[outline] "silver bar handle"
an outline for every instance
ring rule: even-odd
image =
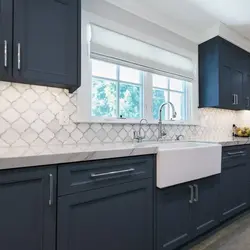
[[[227,153],[229,156],[240,155],[245,153],[245,151],[238,151],[236,152],[231,152],[233,153],[229,152]]]
[[[7,68],[8,66],[8,44],[7,40],[4,40],[4,67]]]
[[[233,105],[235,105],[236,104],[235,95],[236,94],[232,94],[233,98]]]
[[[18,52],[17,50],[17,66],[18,70],[21,70],[21,45],[19,42],[17,45]]]
[[[192,204],[194,200],[194,187],[191,185],[189,185],[190,191],[190,198],[189,203]]]
[[[194,184],[195,192],[195,197],[194,201],[197,202],[199,201],[199,188],[197,184]]]
[[[134,168],[130,168],[130,169],[121,170],[117,171],[113,171],[104,173],[97,174],[93,173],[91,174],[91,178],[105,177],[107,176],[119,174],[128,173],[134,172],[135,170]]]
[[[53,183],[54,185],[53,175],[51,174],[49,174],[49,206],[52,206],[53,204],[53,188],[54,190]]]
[[[238,106],[239,102],[238,95],[236,93],[236,103]]]
[[[248,97],[246,97],[247,101],[247,107],[249,107],[250,103],[250,98]]]

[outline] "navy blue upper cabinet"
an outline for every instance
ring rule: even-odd
[[[0,80],[6,81],[10,81],[11,80],[12,70],[12,20],[13,2],[10,0],[0,0]]]
[[[199,107],[211,107],[227,109],[238,110],[246,109],[246,105],[248,105],[248,101],[243,93],[245,87],[248,61],[248,53],[245,51],[227,41],[219,37],[216,37],[198,46],[199,48]]]
[[[80,0],[2,0],[2,5],[4,2],[8,9],[5,19],[3,15],[2,22],[6,20],[7,25],[0,31],[7,33],[6,38],[9,34],[8,43],[8,47],[9,63],[7,67],[8,77],[2,77],[2,80],[9,79],[16,82],[57,87],[69,89],[72,92],[78,88],[80,84],[80,19]],[[4,38],[1,33],[1,42],[2,48],[0,53],[4,52]],[[3,59],[0,65],[2,71],[4,72]]]

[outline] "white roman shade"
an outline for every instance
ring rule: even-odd
[[[194,65],[191,59],[177,54],[163,49],[150,44],[118,33],[95,25],[91,24],[91,32],[90,49],[92,58],[104,60],[115,63],[124,65],[133,64],[133,66],[141,70],[150,71],[154,73],[157,72],[161,72],[167,74],[172,74],[181,77],[192,79],[194,78]]]

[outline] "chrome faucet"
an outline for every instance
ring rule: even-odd
[[[140,141],[141,143],[144,138],[145,140],[145,132],[143,136],[142,134],[142,122],[145,121],[147,125],[148,123],[149,122],[145,119],[141,119],[140,121],[139,130],[138,132],[136,131],[133,132],[133,136],[134,134],[133,139],[136,140],[137,140],[138,144]]]
[[[166,135],[166,133],[163,128],[162,123],[162,114],[163,108],[167,105],[169,105],[172,109],[172,116],[171,120],[172,119],[176,118],[177,114],[175,110],[175,108],[172,102],[166,102],[164,103],[160,106],[159,113],[158,131],[158,140],[162,138],[162,137]]]

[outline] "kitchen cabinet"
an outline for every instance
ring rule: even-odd
[[[219,175],[216,176],[207,178],[193,182],[194,190],[194,202],[192,205],[191,215],[192,227],[193,230],[192,235],[194,238],[204,233],[219,224],[219,219]]]
[[[88,249],[97,250],[101,249],[118,250],[139,250],[137,249],[149,250],[153,250],[153,208],[152,191],[153,193],[152,179],[141,180],[107,187],[60,197],[58,203],[58,237],[57,242],[59,250],[75,250]]]
[[[118,250],[136,250],[140,249],[149,250],[153,250],[153,238],[154,234],[153,215],[153,172],[155,168],[155,156],[149,155],[147,156],[141,156],[83,162],[61,165],[58,170],[58,208],[57,245],[59,250],[73,250],[88,249],[97,250],[101,249]]]
[[[1,0],[4,4],[2,24],[4,20],[6,25],[1,31],[1,42],[2,46],[1,53],[6,52],[8,58],[6,66],[4,65],[5,59],[1,60],[0,69],[2,80],[9,80],[22,83],[51,86],[54,87],[67,88],[72,92],[78,88],[80,83],[80,22],[81,18],[80,11],[80,0],[13,0]],[[7,53],[6,50],[5,41],[7,41]]]
[[[192,182],[179,185],[161,190],[157,188],[157,250],[164,249],[170,250],[179,247],[199,235],[204,233],[218,224],[219,220],[218,194],[219,188],[219,175],[210,177]]]
[[[225,40],[220,37],[215,37],[206,42],[199,45],[199,103],[200,101],[199,107],[210,107],[237,110],[241,110],[246,109],[246,102],[249,103],[243,93],[246,82],[246,74],[249,73],[247,68],[248,62],[248,52],[245,51]]]
[[[244,147],[228,147],[223,149],[223,156],[222,171],[220,179],[220,198],[221,220],[223,221],[235,215],[245,209],[249,207],[250,191],[250,166],[249,161],[247,157],[247,149]]]
[[[10,81],[11,80],[12,72],[12,28],[13,22],[12,18],[13,6],[13,1],[9,0],[0,0],[0,59],[1,57],[0,64],[0,80],[6,81]]]
[[[37,168],[10,170],[4,170],[0,171],[0,235],[1,249],[6,250],[14,250],[19,249],[32,250],[36,249],[43,250],[55,250],[56,222],[56,168],[52,167],[35,167]]]

